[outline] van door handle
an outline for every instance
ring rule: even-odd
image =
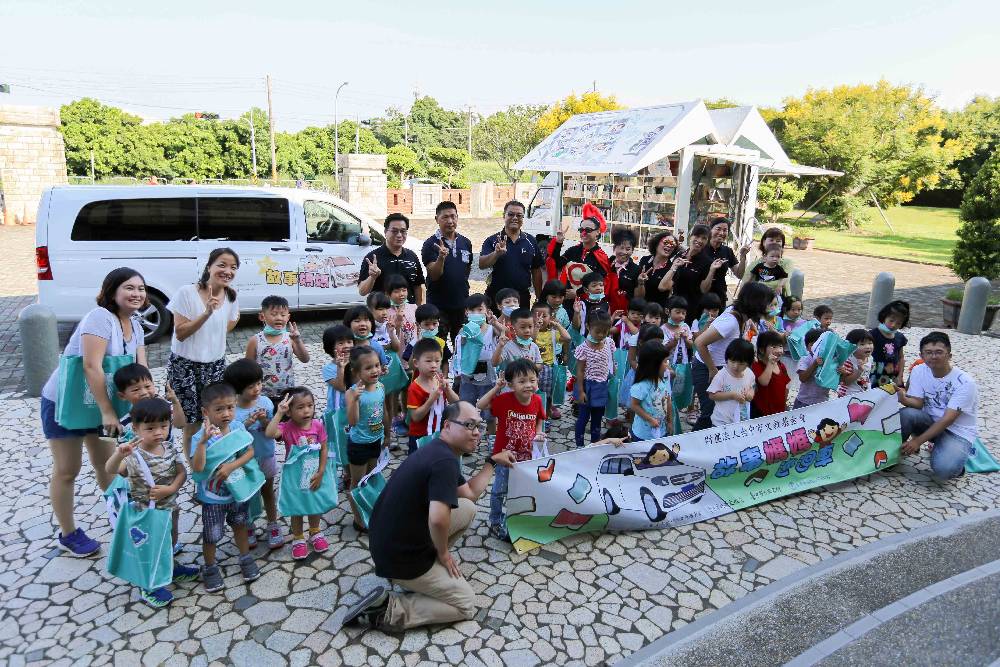
[[[313,247],[307,246],[306,248],[305,246],[305,251],[310,252],[323,252],[323,248],[319,247]]]
[[[278,246],[269,248],[273,251],[291,252],[290,251],[290,247],[286,246]]]

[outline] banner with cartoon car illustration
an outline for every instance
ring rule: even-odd
[[[516,551],[520,554],[567,536],[587,532],[634,530],[690,524],[802,491],[866,475],[898,463],[901,441],[898,400],[892,392],[880,388],[800,409],[726,426],[615,447],[611,445],[594,446],[516,464],[510,474],[506,506],[507,528]]]

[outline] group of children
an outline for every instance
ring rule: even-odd
[[[195,498],[202,511],[202,582],[208,592],[225,587],[215,551],[228,523],[232,530],[243,578],[250,582],[260,574],[250,550],[257,545],[250,502],[237,502],[225,482],[252,461],[265,477],[259,492],[269,548],[281,549],[287,541],[279,520],[277,442],[283,443],[286,463],[296,447],[319,453],[299,484],[303,493],[318,492],[342,466],[345,486],[355,489],[393,447],[392,434],[406,435],[409,453],[438,432],[445,403],[463,400],[475,404],[486,421],[493,452],[511,451],[520,462],[546,454],[546,420],[558,418],[567,386],[572,389],[576,447],[582,447],[588,424],[591,444],[598,441],[605,418],[620,422],[617,431],[633,440],[647,440],[678,432],[680,421],[672,406],[679,369],[688,363],[694,341],[719,315],[723,305],[715,294],[703,295],[700,318],[686,325],[688,303],[673,296],[665,308],[633,298],[625,311],[610,313],[600,273],[584,276],[579,294],[558,281],[548,281],[532,308],[522,308],[516,290],[499,290],[494,304],[482,293],[469,296],[464,306],[466,319],[453,345],[441,335],[441,313],[434,305],[409,305],[407,286],[401,275],[387,278],[385,293],[375,292],[322,334],[322,347],[330,359],[322,368],[327,403],[321,419],[312,391],[296,382],[293,359],[308,364],[310,357],[284,298],[269,296],[261,303],[262,330],[248,341],[245,356],[226,367],[222,382],[208,386],[201,394],[203,425],[183,448],[187,464],[196,477]],[[132,404],[127,431],[107,469],[127,477],[133,500],[177,512],[177,498],[188,476],[171,443],[171,426],[182,427],[183,413],[168,385],[161,399],[147,369],[135,363],[118,370],[113,379],[121,397]],[[785,411],[789,381],[786,338],[803,326],[801,298],[788,297],[762,320],[756,346],[738,339],[726,348],[726,365],[713,376],[708,393],[714,404],[714,426]],[[851,330],[846,339],[858,348],[839,369],[841,396],[901,378],[909,307],[898,300],[881,311],[877,330]],[[798,407],[826,400],[829,392],[815,383],[814,376],[825,360],[813,351],[834,317],[831,309],[822,305],[813,312],[817,324],[804,335],[807,353],[798,362]],[[328,550],[319,513],[290,517],[292,559]],[[496,470],[491,498],[490,531],[498,539],[508,539],[502,518],[508,468]],[[221,463],[213,461],[213,446],[237,431],[248,431],[250,444]],[[164,588],[141,593],[154,607],[168,604],[173,596]],[[200,575],[198,569],[174,564],[174,582],[193,581]],[[348,493],[356,531],[366,531],[365,519]],[[155,483],[148,485],[145,467]],[[340,449],[346,461],[333,456]]]

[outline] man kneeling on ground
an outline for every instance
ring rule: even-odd
[[[487,487],[493,475],[495,465],[512,466],[515,462],[512,452],[502,451],[487,459],[481,471],[467,481],[461,475],[458,456],[475,452],[485,427],[478,410],[469,402],[458,402],[444,407],[443,424],[439,437],[406,458],[389,479],[372,511],[370,523],[370,547],[376,574],[412,592],[408,594],[389,594],[385,586],[378,586],[346,612],[343,625],[363,624],[386,631],[400,631],[417,626],[473,619],[475,592],[460,570],[449,550],[450,545],[468,528],[476,514],[475,503]]]

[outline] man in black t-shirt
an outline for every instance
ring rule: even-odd
[[[408,301],[419,305],[424,302],[424,290],[425,278],[420,260],[416,254],[403,246],[409,231],[409,220],[404,214],[394,213],[386,217],[384,227],[386,240],[385,244],[369,252],[362,261],[359,273],[358,291],[361,296],[367,296],[370,292],[377,291],[385,292],[384,283],[388,276],[396,274],[403,276],[408,286]]]
[[[344,617],[344,625],[360,623],[386,631],[400,631],[421,625],[447,623],[471,619],[475,613],[475,592],[462,574],[449,550],[450,544],[470,525],[476,514],[475,503],[485,490],[492,477],[495,465],[511,466],[515,461],[512,453],[505,451],[488,458],[481,471],[467,481],[461,475],[458,457],[475,451],[485,427],[478,410],[470,403],[461,402],[445,406],[440,436],[408,457],[392,475],[371,512],[369,547],[377,574],[413,593],[403,595],[389,594],[386,587],[378,586],[348,610]]]

